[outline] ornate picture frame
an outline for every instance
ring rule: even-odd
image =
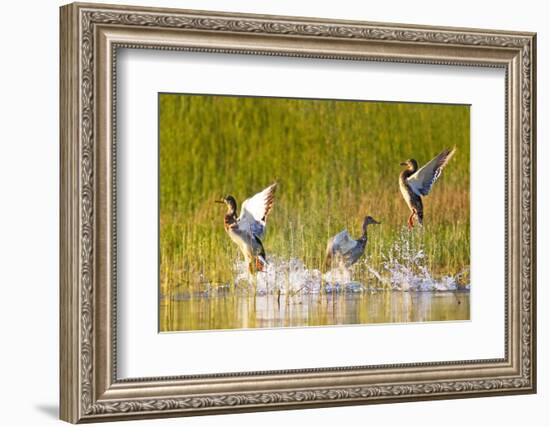
[[[71,423],[298,408],[529,393],[536,392],[536,101],[536,34],[529,33],[328,20],[75,3],[61,7],[60,120],[61,151],[60,288],[60,418]],[[118,48],[172,50],[327,59],[499,67],[505,70],[506,135],[505,290],[505,327],[504,358],[498,359],[324,368],[129,379],[117,378],[116,201],[116,61]]]

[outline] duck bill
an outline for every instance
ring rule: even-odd
[[[401,162],[400,165],[403,166],[407,166],[407,163],[405,162]]]
[[[221,199],[220,200],[216,200],[213,202],[218,203],[224,204],[225,202],[225,200]]]

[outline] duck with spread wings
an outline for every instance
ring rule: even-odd
[[[233,196],[229,195],[215,202],[226,204],[227,211],[224,217],[224,228],[231,239],[239,248],[243,254],[249,266],[249,270],[252,274],[258,271],[265,271],[267,266],[266,255],[263,245],[262,240],[264,238],[266,226],[266,220],[273,206],[275,191],[278,183],[273,183],[260,192],[245,200],[242,205],[240,214],[237,218],[237,204],[236,200]]]
[[[419,225],[423,226],[423,206],[422,197],[429,194],[434,184],[440,176],[444,168],[455,153],[456,148],[444,150],[419,169],[416,159],[410,159],[400,164],[407,167],[399,174],[399,185],[401,193],[407,204],[411,212],[407,222],[409,229],[413,229],[415,217]]]

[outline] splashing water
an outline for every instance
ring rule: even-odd
[[[468,272],[469,267],[455,276],[447,275],[435,279],[425,264],[426,257],[421,244],[407,230],[403,230],[398,239],[390,249],[388,253],[383,256],[382,270],[378,271],[370,265],[368,256],[356,265],[363,265],[373,277],[373,283],[366,284],[353,280],[355,266],[348,268],[342,266],[334,268],[323,274],[319,269],[308,269],[303,262],[295,258],[286,260],[272,256],[268,256],[268,263],[266,271],[253,274],[249,273],[247,263],[242,260],[236,261],[234,265],[236,289],[249,291],[254,289],[257,294],[312,294],[322,292],[356,292],[388,290],[401,291],[453,291],[457,290],[462,276]],[[460,288],[468,290],[469,284]]]
[[[316,269],[307,269],[301,261],[295,258],[288,260],[284,260],[269,256],[267,260],[268,262],[266,271],[253,274],[249,273],[246,261],[237,261],[233,267],[236,273],[235,282],[237,287],[248,289],[253,286],[258,294],[277,293],[289,294],[306,293],[318,293],[321,287],[322,273]]]
[[[453,291],[458,289],[458,281],[464,272],[462,272],[455,276],[444,276],[436,280],[425,265],[426,257],[421,243],[417,241],[416,236],[410,237],[410,233],[402,229],[398,239],[385,257],[383,264],[384,269],[389,275],[388,282],[391,288],[395,290],[410,291]]]

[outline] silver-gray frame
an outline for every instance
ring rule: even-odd
[[[60,418],[73,423],[135,418],[144,418],[450,398],[527,393],[536,391],[535,288],[536,271],[535,68],[535,34],[529,33],[313,19],[90,4],[73,4],[61,7],[61,30],[60,135],[61,139],[60,298]],[[504,358],[500,359],[375,366],[364,366],[156,378],[118,379],[116,365],[116,70],[117,49],[121,47],[321,58],[330,59],[502,67],[506,71],[506,87],[502,90],[506,101],[505,182],[506,190],[505,231],[505,327]]]

